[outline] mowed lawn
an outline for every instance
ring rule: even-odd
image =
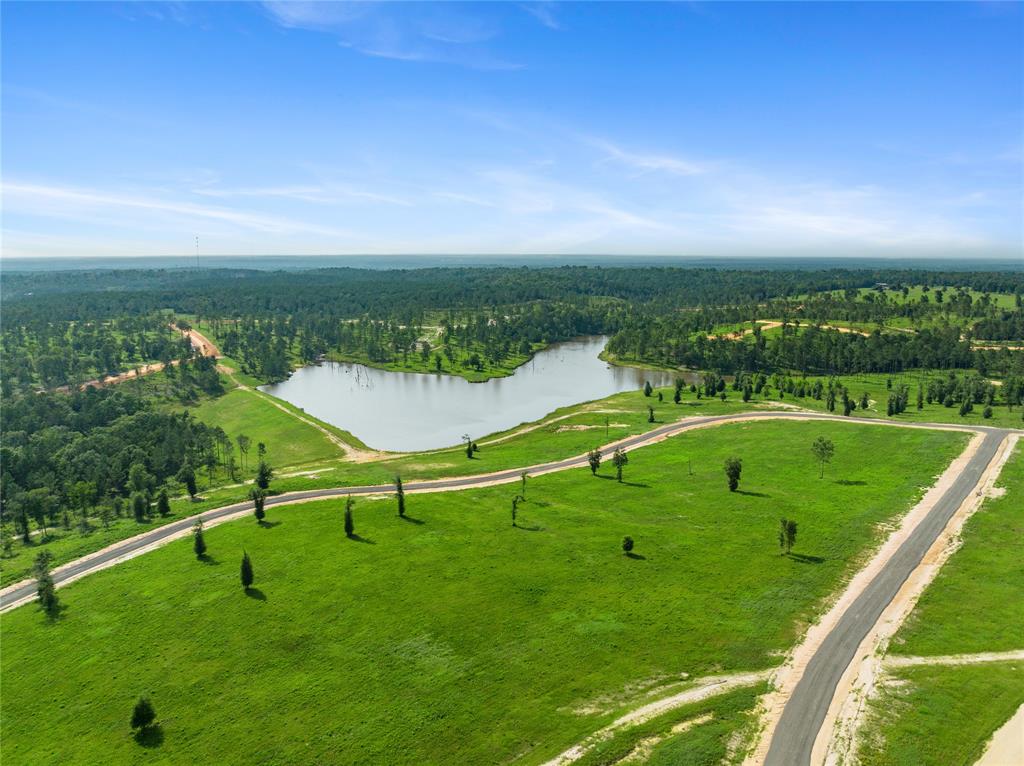
[[[340,457],[343,452],[320,431],[283,411],[261,396],[248,390],[235,389],[218,398],[205,401],[191,411],[197,419],[212,426],[220,426],[233,441],[241,434],[249,436],[252,441],[247,460],[247,474],[254,470],[258,461],[257,446],[260,441],[267,445],[267,462],[276,467],[291,466],[320,460]],[[236,458],[240,458],[236,443]]]
[[[891,654],[928,656],[1024,650],[1024,450],[1019,443],[1015,452],[1004,466],[997,484],[1006,491],[1000,498],[988,499],[963,529],[963,545],[944,566],[890,646]],[[957,666],[925,666],[898,670],[872,703],[859,756],[864,766],[945,766],[953,764],[973,764],[983,752],[987,740],[1024,702],[1024,661]]]
[[[827,597],[879,539],[878,524],[905,511],[967,442],[964,434],[835,423],[766,422],[737,424],[689,433],[632,453],[621,485],[606,464],[596,479],[585,468],[529,480],[517,528],[510,526],[513,486],[408,496],[409,521],[397,519],[393,498],[355,502],[356,540],[345,539],[339,499],[269,509],[269,527],[245,519],[206,531],[211,562],[196,561],[189,540],[181,540],[60,589],[65,612],[50,624],[33,604],[4,615],[0,684],[4,757],[11,763],[288,763],[466,764],[545,761],[672,682],[717,673],[774,667]],[[151,697],[162,728],[148,748],[134,742],[128,728],[131,708],[140,693]],[[793,558],[780,557],[775,535],[780,515],[799,520],[800,531]],[[836,461],[820,480],[809,446],[821,434],[836,442]],[[729,493],[721,464],[731,454],[744,458],[741,492]],[[242,550],[252,556],[258,590],[246,596],[238,581]],[[636,539],[635,559],[621,553],[623,535]]]

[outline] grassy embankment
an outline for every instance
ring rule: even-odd
[[[1004,467],[999,484],[1007,491],[1003,497],[988,500],[964,528],[962,548],[955,553],[922,597],[911,616],[892,642],[889,653],[910,656],[936,656],[1024,650],[1024,449],[1021,445]],[[989,738],[1024,702],[1024,662],[1000,662],[957,666],[924,666],[896,669],[870,707],[860,758],[863,766],[947,766],[975,763]]]
[[[175,762],[353,762],[422,763],[542,762],[639,704],[681,689],[688,677],[772,667],[879,536],[878,525],[909,507],[967,441],[961,434],[827,423],[743,423],[688,434],[633,452],[621,485],[606,464],[596,479],[585,469],[530,480],[516,530],[509,522],[513,486],[408,497],[409,521],[399,520],[392,499],[356,501],[356,540],[344,539],[341,500],[271,510],[265,528],[248,519],[208,529],[209,563],[197,562],[185,539],[61,589],[65,612],[50,624],[33,604],[4,616],[2,738],[8,759],[36,763],[131,763],[163,758]],[[127,731],[131,706],[140,693],[151,695],[162,727],[156,752],[140,747]],[[716,755],[753,703],[755,688],[713,727],[688,731]],[[818,434],[834,439],[838,466],[820,480],[808,446]],[[775,536],[780,515],[800,521],[800,539],[792,557],[780,557]],[[742,492],[728,493],[721,464],[730,454],[744,457]],[[238,564],[243,548],[253,557],[257,590],[247,599],[238,582]],[[624,557],[619,544],[625,534],[636,539],[635,558]]]

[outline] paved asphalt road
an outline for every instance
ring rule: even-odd
[[[971,430],[984,431],[984,440],[966,469],[843,616],[811,660],[784,709],[767,754],[766,766],[802,766],[810,763],[811,750],[841,676],[864,637],[976,483],[1009,430],[972,426]],[[703,424],[750,418],[823,419],[886,425],[886,421],[812,413],[771,411],[687,419],[617,442],[626,450]],[[170,523],[112,547],[100,555],[71,563],[53,575],[57,584],[103,566],[113,560],[191,528],[194,517]],[[480,476],[405,483],[406,490],[469,488],[486,484],[517,481],[524,468],[518,468]],[[267,506],[292,503],[301,500],[394,491],[394,485],[377,485],[332,488],[289,493],[267,499]],[[587,466],[585,455],[526,468],[533,475]],[[205,522],[213,521],[251,508],[250,502],[242,502],[201,513]],[[31,581],[0,597],[0,610],[35,593]],[[939,427],[944,424],[916,424]]]
[[[995,429],[986,429],[984,440],[966,468],[933,508],[843,615],[811,659],[783,710],[768,750],[764,766],[805,766],[811,762],[812,749],[840,679],[862,641],[962,503],[973,489],[1008,432]]]

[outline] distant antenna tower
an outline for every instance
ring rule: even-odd
[[[196,265],[197,270],[199,267],[199,239],[198,234],[195,238],[195,245]]]

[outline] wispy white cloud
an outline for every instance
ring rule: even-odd
[[[544,26],[553,30],[560,30],[563,28],[555,14],[555,3],[551,2],[535,2],[523,4],[519,7],[534,17]]]
[[[159,216],[171,216],[184,221],[212,221],[241,229],[276,234],[288,234],[301,233],[328,236],[348,236],[349,232],[333,227],[299,221],[275,215],[200,205],[190,202],[123,193],[114,193],[91,189],[5,181],[2,187],[2,196],[5,210],[34,216],[78,219],[96,212],[106,214],[114,220],[128,211]],[[126,225],[136,226],[140,223],[134,218],[125,221]]]
[[[494,16],[472,13],[472,5],[420,3],[304,2],[289,0],[270,0],[263,3],[271,18],[286,28],[313,30],[336,35],[341,45],[369,56],[414,62],[444,63],[485,70],[509,70],[522,68],[521,64],[496,56],[486,45],[501,33]]]
[[[399,197],[339,184],[333,184],[229,188],[210,186],[200,186],[192,190],[195,194],[207,197],[222,198],[281,198],[326,205],[342,204],[348,201],[366,201],[407,207],[413,205],[411,201]]]
[[[690,176],[697,175],[707,172],[707,166],[693,161],[665,154],[653,154],[632,152],[624,149],[608,140],[589,137],[586,141],[604,154],[602,161],[609,162],[615,162],[642,173],[651,172],[662,172],[680,176]]]

